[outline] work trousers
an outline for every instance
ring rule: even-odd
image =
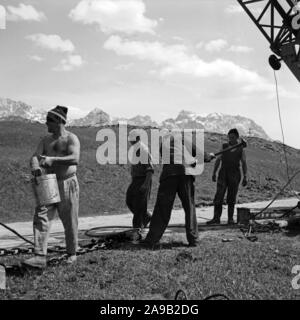
[[[79,184],[76,176],[73,176],[65,180],[58,180],[58,184],[61,200],[61,202],[56,204],[44,206],[40,206],[36,207],[33,223],[35,250],[35,254],[40,255],[46,255],[47,253],[48,240],[52,222],[54,219],[57,212],[63,224],[65,233],[66,250],[68,255],[75,255],[78,244],[78,222],[79,200]]]
[[[142,176],[143,177],[134,177],[126,192],[126,203],[128,207],[133,214],[133,220],[132,222],[133,228],[141,229],[148,223],[151,218],[151,214],[147,210],[148,202],[150,197],[151,191],[151,184],[147,191],[143,192],[140,189],[145,181],[146,177]]]
[[[238,191],[239,185],[241,179],[241,175],[240,171],[230,171],[220,170],[218,177],[217,184],[217,189],[214,200],[214,204],[217,205],[222,205],[226,191],[227,191],[227,204],[229,205],[233,205],[236,203],[236,199]]]
[[[170,175],[162,180],[160,183],[156,202],[150,225],[150,229],[145,239],[148,243],[155,244],[160,240],[170,220],[171,214],[176,195],[178,194],[182,204],[185,214],[185,224],[187,241],[191,244],[198,243],[198,227],[196,215],[194,193],[195,193],[194,184],[195,179],[193,176],[179,175]]]

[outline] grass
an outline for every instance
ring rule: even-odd
[[[28,221],[32,219],[35,203],[31,187],[28,161],[41,137],[46,134],[45,126],[38,124],[8,121],[1,122],[0,139],[0,222]],[[96,151],[99,145],[96,141],[96,134],[99,128],[70,128],[71,131],[77,134],[81,142],[81,160],[78,170],[78,174],[80,186],[80,216],[107,215],[128,212],[125,200],[125,194],[130,181],[130,170],[128,165],[99,165],[96,161]],[[282,148],[280,144],[257,138],[247,138],[248,146],[246,150],[249,170],[249,185],[245,188],[240,188],[239,197],[240,203],[271,199],[287,181]],[[213,168],[213,163],[205,165],[204,173],[196,179],[196,189],[195,198],[197,206],[211,205],[215,194],[216,184],[211,181],[211,176]],[[219,150],[221,145],[226,139],[224,135],[213,133],[205,133],[205,151],[214,152]],[[290,175],[299,168],[300,158],[300,151],[287,146],[290,169]],[[155,169],[152,194],[149,205],[150,210],[154,208],[159,181],[160,168],[159,164]],[[300,175],[294,182],[293,189],[300,190]],[[180,203],[177,198],[174,208],[180,208]],[[291,194],[287,189],[283,196],[287,197]]]
[[[79,257],[77,263],[71,266],[61,265],[54,267],[48,267],[43,274],[31,272],[22,277],[12,276],[8,278],[8,291],[0,293],[0,299],[42,300],[113,299],[133,299],[154,300],[173,299],[178,289],[183,289],[190,299],[200,300],[209,295],[217,293],[225,294],[231,299],[300,299],[300,290],[292,289],[291,282],[294,276],[291,272],[293,266],[299,264],[300,234],[292,235],[287,233],[271,234],[259,234],[257,242],[252,243],[242,237],[240,230],[220,230],[200,232],[201,244],[195,248],[186,247],[185,236],[182,232],[163,237],[160,249],[152,250],[140,248],[129,243],[120,243],[114,249],[94,252]],[[5,257],[0,262],[16,262],[16,257]],[[233,242],[222,242],[222,238],[232,238]]]

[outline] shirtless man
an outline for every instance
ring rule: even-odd
[[[51,224],[57,212],[63,224],[65,232],[66,249],[68,256],[67,263],[72,263],[76,261],[76,254],[78,243],[78,220],[79,198],[79,187],[76,175],[77,167],[80,156],[80,143],[76,135],[66,130],[65,127],[68,109],[65,107],[59,106],[49,111],[47,115],[46,125],[50,134],[42,139],[31,159],[30,164],[33,176],[38,176],[43,173],[48,174],[56,174],[60,193],[61,202],[56,204],[45,206],[38,206],[35,211],[33,223],[35,250],[35,256],[22,262],[24,265],[38,268],[46,268],[46,263],[47,247]]]

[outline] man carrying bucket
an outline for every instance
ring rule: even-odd
[[[23,261],[23,265],[38,268],[46,268],[46,263],[47,247],[51,224],[57,212],[63,224],[65,232],[66,249],[68,256],[67,263],[72,263],[76,261],[76,254],[78,243],[78,220],[79,198],[79,187],[76,175],[77,167],[80,156],[80,142],[76,135],[66,130],[65,127],[68,109],[62,106],[58,106],[48,112],[46,123],[50,135],[45,136],[40,142],[30,162],[32,173],[36,180],[42,174],[55,174],[57,179],[60,198],[60,202],[56,203],[42,205],[41,202],[36,208],[33,223],[35,250],[35,257]]]

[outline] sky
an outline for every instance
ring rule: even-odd
[[[0,97],[23,101],[38,109],[48,109],[58,104],[69,106],[69,118],[82,117],[95,108],[100,108],[114,117],[132,117],[136,115],[150,115],[153,120],[160,122],[168,118],[174,118],[182,110],[187,110],[203,115],[215,112],[248,117],[263,127],[267,134],[274,140],[282,140],[278,113],[274,74],[268,63],[268,58],[271,53],[268,43],[257,28],[235,0],[47,0],[0,0],[0,5],[6,9],[6,29],[0,19]],[[279,87],[279,97],[286,143],[300,149],[300,108],[298,103],[300,97],[299,82],[284,64],[276,74]]]

